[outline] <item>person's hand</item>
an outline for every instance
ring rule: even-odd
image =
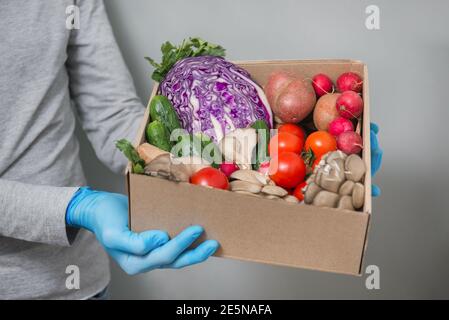
[[[192,243],[200,237],[204,230],[201,226],[191,226],[187,228],[171,240],[166,232],[157,230],[145,231],[141,233],[135,233],[129,230],[128,221],[128,198],[124,195],[98,191],[94,191],[84,186],[78,190],[68,205],[66,215],[66,223],[70,226],[84,228],[94,233],[107,252],[120,266],[125,272],[132,275],[152,270],[158,268],[180,268],[202,262],[215,253],[220,244],[214,240],[206,240],[195,248],[188,250]]]
[[[378,131],[379,133],[379,128],[377,124],[371,122],[370,127],[370,133],[371,155],[371,173],[373,178],[377,172],[381,167],[383,151],[379,146],[377,135]],[[375,197],[379,196],[381,192],[380,189],[377,185],[373,184],[372,187],[372,196]]]

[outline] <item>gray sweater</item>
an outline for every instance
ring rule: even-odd
[[[40,1],[18,0],[0,0],[0,299],[29,298],[86,298],[102,290],[109,282],[108,258],[92,233],[66,228],[65,211],[68,203],[77,188],[86,184],[79,158],[79,145],[74,133],[76,115],[79,119],[99,159],[115,172],[123,172],[126,160],[114,147],[114,140],[125,137],[133,139],[143,113],[143,106],[136,95],[132,80],[116,43],[101,0],[50,0]],[[77,4],[80,14],[80,30],[66,29],[66,7]],[[78,266],[80,273],[80,289],[67,289],[65,280],[74,272],[66,268],[71,265]]]

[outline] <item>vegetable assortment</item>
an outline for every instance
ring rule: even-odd
[[[133,172],[174,181],[227,190],[243,194],[271,199],[281,199],[293,203],[302,203],[353,210],[359,210],[364,204],[364,184],[365,164],[359,155],[363,147],[363,139],[355,130],[355,124],[363,113],[363,80],[357,73],[349,72],[341,74],[334,84],[328,75],[320,73],[311,78],[277,69],[268,78],[263,88],[253,80],[247,71],[224,59],[225,51],[222,47],[197,38],[190,38],[177,47],[168,42],[162,45],[162,63],[156,63],[152,58],[146,58],[155,68],[152,78],[160,83],[158,94],[151,99],[149,106],[150,121],[146,128],[146,142],[135,148],[126,140],[117,141],[117,146],[131,162]]]

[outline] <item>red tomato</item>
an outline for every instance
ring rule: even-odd
[[[312,149],[315,158],[319,158],[323,155],[331,151],[337,150],[337,143],[335,138],[331,134],[326,131],[316,131],[308,136],[305,143],[305,151],[308,152]]]
[[[286,132],[281,132],[276,135],[270,139],[269,148],[269,154],[271,155],[280,154],[286,152],[302,153],[301,152],[304,144],[304,140],[293,134]]]
[[[287,132],[297,136],[304,141],[305,139],[305,133],[304,129],[300,126],[295,124],[287,123],[286,124],[282,124],[278,129],[278,133],[283,132]]]
[[[285,152],[280,154],[276,157],[273,157],[270,163],[269,173],[270,177],[277,185],[287,189],[296,187],[300,183],[304,180],[306,171],[306,167],[304,162],[302,158],[297,154],[293,152]]]
[[[229,183],[226,175],[217,169],[211,167],[207,167],[198,171],[193,175],[192,175],[190,179],[190,183],[197,185],[206,186],[221,189],[227,190],[229,187]]]
[[[303,201],[304,199],[304,195],[302,191],[302,190],[306,185],[306,181],[304,181],[301,183],[294,189],[293,194],[299,201]]]

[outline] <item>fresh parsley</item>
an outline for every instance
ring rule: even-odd
[[[143,159],[141,159],[138,153],[133,146],[129,141],[125,139],[121,139],[121,140],[116,141],[116,146],[126,157],[132,164],[134,174],[135,173],[141,174],[144,172],[145,162]]]
[[[152,75],[152,79],[158,82],[161,82],[169,71],[177,61],[189,57],[203,56],[206,55],[225,57],[225,49],[219,45],[214,44],[197,37],[194,38],[184,39],[179,46],[175,46],[168,41],[162,44],[161,49],[162,55],[162,59],[161,63],[158,63],[153,59],[149,57],[144,57],[155,69]]]

